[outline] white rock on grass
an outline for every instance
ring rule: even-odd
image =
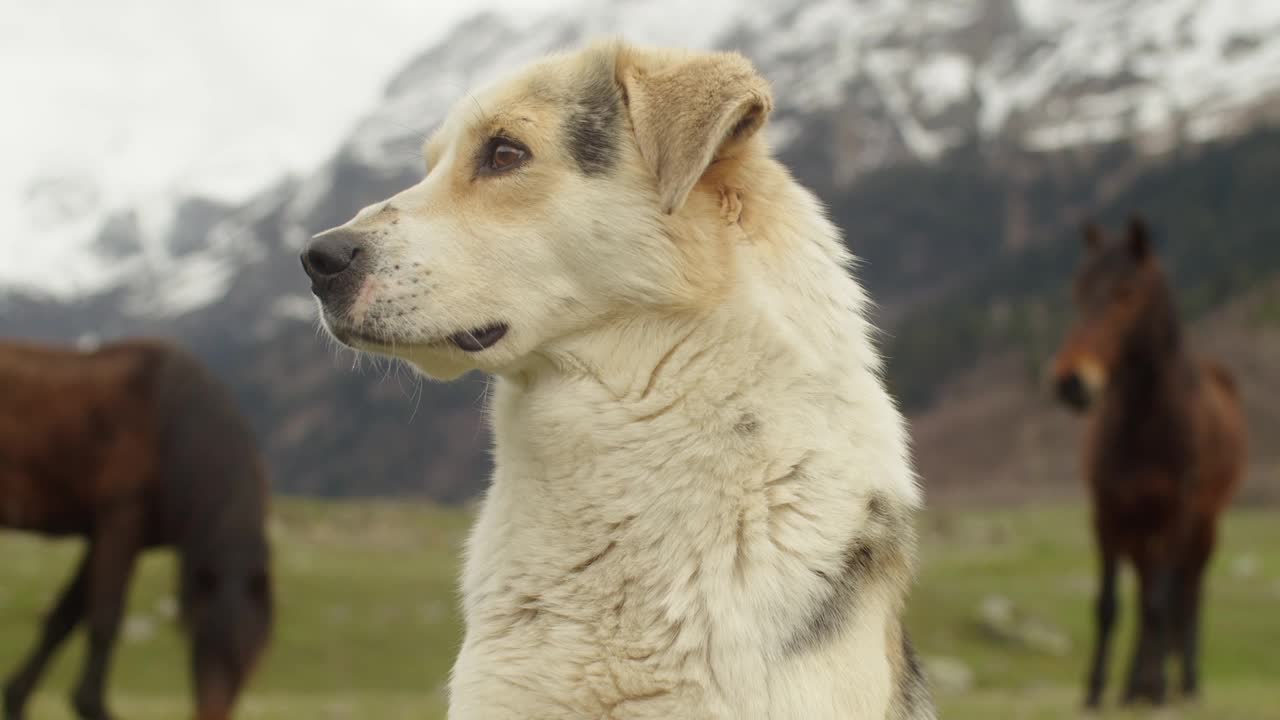
[[[1244,553],[1234,558],[1231,567],[1231,573],[1236,579],[1245,580],[1255,577],[1259,572],[1262,564],[1256,554],[1250,553]]]
[[[988,636],[1001,642],[1033,651],[1056,656],[1064,656],[1071,651],[1071,641],[1067,635],[1047,622],[1020,612],[1011,599],[1002,595],[989,595],[983,599],[978,608],[978,623]]]
[[[990,630],[1002,631],[1012,625],[1015,620],[1015,609],[1012,600],[1002,595],[987,595],[981,602],[979,608],[979,618],[984,627]]]
[[[133,643],[147,642],[156,634],[156,621],[147,615],[130,615],[125,619],[124,630],[124,636],[127,641]]]
[[[171,595],[167,595],[159,599],[155,604],[155,610],[160,617],[169,620],[173,620],[177,618],[179,609],[176,599]]]
[[[943,656],[925,656],[921,661],[924,672],[933,690],[939,694],[957,694],[966,692],[972,689],[975,683],[975,676],[973,671],[968,665],[956,658]]]

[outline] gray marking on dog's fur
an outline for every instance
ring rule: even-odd
[[[903,630],[901,636],[899,671],[894,688],[894,694],[889,715],[889,720],[933,720],[936,715],[926,679],[914,648],[907,633]]]
[[[872,492],[869,497],[867,502],[868,516],[869,521],[879,524],[886,524],[890,522],[892,518],[888,501],[880,492]]]
[[[759,431],[760,421],[753,413],[747,412],[740,417],[739,421],[735,424],[734,429],[739,435],[746,436],[750,436],[755,434]]]
[[[570,569],[571,574],[580,574],[611,553],[617,546],[616,541],[610,541],[602,550]]]
[[[590,176],[604,174],[613,169],[618,162],[620,135],[621,96],[613,76],[612,69],[603,64],[591,71],[576,93],[565,121],[565,141],[567,149],[583,174]]]
[[[791,654],[800,654],[823,646],[839,635],[847,625],[856,608],[859,594],[868,588],[888,585],[904,592],[910,576],[910,565],[907,548],[911,542],[910,536],[900,536],[898,516],[890,501],[878,492],[867,499],[867,521],[857,537],[853,538],[844,551],[839,572],[833,576],[822,570],[813,571],[828,585],[824,596],[809,618],[786,643],[784,649]]]
[[[808,620],[785,644],[787,654],[799,654],[825,645],[845,627],[856,602],[858,591],[862,585],[864,578],[874,571],[875,550],[856,538],[845,550],[839,572],[833,576],[821,570],[813,572],[828,585],[824,597]]]

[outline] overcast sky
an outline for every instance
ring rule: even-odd
[[[373,104],[389,76],[408,59],[431,44],[461,18],[486,6],[500,7],[507,16],[536,16],[567,0],[470,0],[466,3],[413,0],[0,0],[0,88],[4,88],[5,110],[0,115],[0,231],[7,245],[60,210],[32,201],[32,184],[83,184],[58,196],[109,207],[126,198],[191,191],[232,199],[242,198],[288,171],[306,171],[321,161],[362,112]]]

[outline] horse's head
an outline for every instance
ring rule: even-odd
[[[1085,256],[1074,279],[1073,290],[1075,320],[1054,362],[1052,380],[1057,398],[1074,409],[1082,412],[1100,395],[1117,368],[1137,343],[1150,334],[1154,313],[1170,306],[1164,275],[1154,255],[1146,225],[1136,217],[1129,221],[1124,237],[1109,240],[1097,225],[1090,223],[1084,229]]]
[[[185,561],[182,573],[182,588],[184,621],[191,637],[198,720],[229,720],[232,709],[269,640],[273,621],[273,592],[265,543],[250,543],[239,547],[223,545]]]

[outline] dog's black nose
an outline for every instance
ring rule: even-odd
[[[1089,391],[1079,374],[1074,372],[1058,379],[1055,389],[1059,400],[1074,410],[1081,411],[1086,410],[1090,403]]]
[[[301,259],[304,269],[313,281],[329,280],[341,274],[348,269],[362,252],[359,233],[345,228],[336,228],[315,236],[303,251]]]
[[[370,268],[364,235],[359,231],[344,227],[333,229],[317,235],[301,253],[301,262],[311,281],[311,290],[322,302],[328,311],[341,312],[353,301]]]

